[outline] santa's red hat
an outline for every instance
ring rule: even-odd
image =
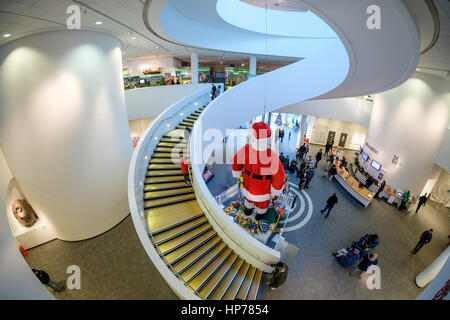
[[[257,122],[253,124],[251,132],[252,132],[252,135],[250,139],[250,142],[253,148],[259,151],[262,151],[268,149],[270,144],[271,134],[271,130],[269,126],[264,122],[260,121],[262,122]]]

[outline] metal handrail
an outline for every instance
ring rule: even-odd
[[[426,48],[420,53],[422,55],[429,51],[437,42],[440,36],[440,28],[441,26],[440,19],[437,8],[433,0],[424,0],[427,5],[433,18],[434,30],[433,38]]]

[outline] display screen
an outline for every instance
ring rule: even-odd
[[[401,192],[397,192],[397,196],[400,197],[404,196],[403,195],[403,193]]]
[[[366,162],[368,159],[368,154],[367,154],[364,152],[363,151],[361,155],[362,157]]]
[[[372,167],[379,171],[381,168],[381,164],[380,164],[374,160],[372,160],[371,165]]]
[[[141,84],[145,84],[145,79],[140,79],[139,82]]]

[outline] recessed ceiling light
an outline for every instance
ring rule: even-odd
[[[11,36],[11,34],[7,33],[2,36],[6,38],[7,38]]]
[[[420,71],[421,69],[420,68],[416,68],[416,71]]]
[[[135,37],[131,37],[132,40],[135,40],[137,38]]]
[[[103,23],[100,21],[96,21],[96,25],[101,25]]]
[[[156,49],[160,48],[158,47],[160,46],[155,46]]]

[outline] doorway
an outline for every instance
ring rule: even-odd
[[[332,138],[334,143],[334,140],[336,132],[330,131],[328,133],[328,137],[326,141],[326,143],[327,145]]]
[[[348,135],[349,134],[343,133],[340,136],[339,142],[338,146],[343,148],[344,147],[345,147],[346,142]]]

